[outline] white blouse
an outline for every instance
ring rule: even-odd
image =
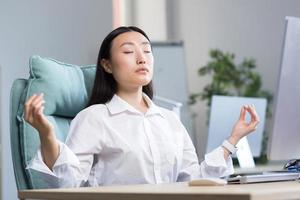
[[[223,148],[219,147],[205,156],[205,160],[199,165],[198,159],[192,142],[186,130],[174,112],[157,106],[144,94],[142,94],[149,107],[145,115],[133,107],[116,95],[107,104],[99,104],[91,106],[81,111],[73,120],[65,144],[59,141],[60,149],[60,154],[51,171],[45,164],[42,158],[40,148],[28,167],[29,168],[40,172],[41,176],[52,183],[51,187],[69,187],[94,186],[120,184],[133,184],[181,182],[202,177],[214,177],[225,176],[233,173],[233,168],[231,156],[225,161]]]

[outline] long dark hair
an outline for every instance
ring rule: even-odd
[[[111,52],[112,42],[114,38],[123,33],[128,32],[138,32],[145,36],[150,43],[149,39],[144,31],[134,26],[127,27],[123,26],[117,28],[108,34],[105,38],[102,43],[99,51],[95,77],[94,84],[91,96],[87,107],[96,104],[103,104],[109,102],[117,91],[117,83],[112,74],[106,72],[101,64],[101,60],[104,59],[111,60]],[[142,87],[142,91],[147,94],[147,95],[151,100],[153,97],[153,91],[152,80],[150,83]]]

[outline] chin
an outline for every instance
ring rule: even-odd
[[[143,86],[144,86],[148,85],[151,81],[151,79],[149,80],[139,81],[138,85]]]

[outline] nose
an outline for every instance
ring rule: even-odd
[[[145,64],[147,62],[143,59],[144,60],[139,60],[138,58],[137,63],[138,64]]]
[[[143,55],[143,50],[140,50],[137,56],[136,61],[137,64],[145,64],[146,63],[146,59],[144,53]]]

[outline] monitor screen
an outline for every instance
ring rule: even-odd
[[[287,160],[296,158],[300,158],[300,86],[300,18],[288,17],[286,19],[285,37],[282,49],[281,67],[280,72],[277,92],[275,97],[273,119],[273,129],[270,136],[268,148],[268,158],[271,160]]]

